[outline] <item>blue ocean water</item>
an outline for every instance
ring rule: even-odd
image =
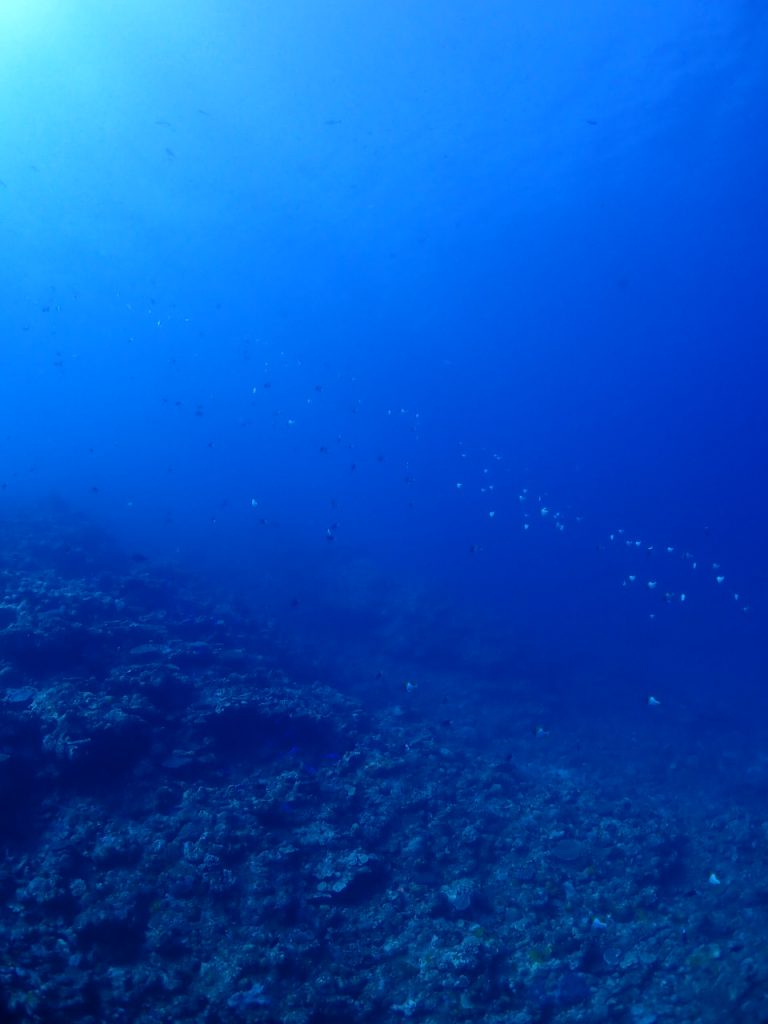
[[[310,1021],[343,1020],[767,1020],[768,966],[739,921],[764,922],[766,749],[768,257],[768,14],[752,0],[620,4],[443,0],[417,4],[243,0],[113,4],[84,0],[6,0],[0,11],[0,302],[0,521],[5,531],[1,662],[9,763],[39,800],[77,800],[84,770],[32,782],[33,743],[73,764],[74,726],[51,731],[33,716],[47,686],[72,685],[57,697],[62,721],[98,683],[114,701],[163,657],[178,673],[132,771],[143,783],[176,771],[166,817],[194,789],[201,819],[214,814],[188,770],[207,743],[238,751],[209,787],[245,786],[249,728],[266,734],[276,806],[256,816],[278,849],[330,814],[331,796],[297,810],[284,774],[325,778],[356,748],[370,765],[390,756],[392,792],[436,771],[429,756],[396,762],[394,748],[413,751],[427,734],[460,765],[432,798],[448,829],[473,829],[471,787],[496,792],[480,764],[518,765],[529,807],[596,806],[588,829],[566,824],[528,845],[539,896],[517,900],[532,922],[525,953],[512,952],[486,872],[507,861],[481,844],[474,868],[420,863],[414,875],[444,896],[432,919],[463,922],[487,948],[441,989],[424,964],[446,964],[444,947],[377,952],[378,996],[349,979],[330,993],[332,931],[359,910],[357,895],[318,924],[316,893],[288,901],[253,942],[261,966],[233,966],[223,990],[197,976],[148,987],[131,1019]],[[74,935],[64,960],[5,948],[1,992],[7,1020],[114,1020],[153,956],[183,962],[185,942],[150,951],[151,922],[127,935],[78,922],[67,898],[37,899],[28,863],[65,843],[82,848],[87,829],[63,824],[7,854],[7,900],[37,907],[27,925]],[[227,650],[244,693],[259,643],[273,681],[283,677],[294,710],[237,714],[203,740],[188,723],[172,744],[158,738],[186,705],[181,677]],[[670,867],[661,879],[630,872],[637,912],[559,894],[588,885],[585,849],[561,848],[549,875],[536,853],[643,817],[646,797],[658,817],[648,861]],[[418,899],[387,868],[419,857],[341,814],[336,857],[361,849],[379,865],[364,913]],[[651,957],[638,935],[649,920],[676,937],[679,963],[660,947],[646,976],[618,985],[611,971],[622,957]],[[98,601],[112,609],[114,658],[67,633]],[[54,650],[40,654],[46,614],[91,591]],[[99,855],[111,869],[162,877],[118,841]],[[558,945],[545,924],[570,914],[584,941]],[[88,881],[86,869],[48,863],[36,876]],[[681,852],[711,822],[719,822],[707,856]],[[233,855],[221,877],[256,900]],[[193,955],[208,963],[226,934],[209,932]],[[300,966],[263,952],[285,942],[303,950]],[[115,830],[147,817],[137,804],[115,810]],[[352,741],[350,709],[351,700],[372,724]],[[694,979],[673,1000],[663,970]],[[275,855],[275,876],[302,872],[301,862]],[[174,880],[181,897],[209,906],[191,883]],[[310,702],[329,703],[310,730],[303,717]],[[116,673],[134,628],[135,665]],[[127,761],[118,755],[113,790],[122,793]],[[209,856],[184,847],[189,866]],[[604,872],[607,890],[627,870]]]

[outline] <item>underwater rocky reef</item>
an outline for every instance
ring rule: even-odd
[[[768,820],[755,808],[726,805],[715,819],[698,805],[638,787],[633,765],[616,760],[611,773],[555,754],[529,753],[536,739],[479,748],[403,701],[376,707],[334,685],[333,677],[302,684],[287,676],[269,630],[236,601],[209,593],[198,581],[123,556],[79,525],[44,515],[2,524],[0,565],[0,1021],[81,1024],[178,1022],[292,1024],[399,1021],[519,1024],[768,1021]]]

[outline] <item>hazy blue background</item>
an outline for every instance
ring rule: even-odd
[[[373,688],[380,663],[412,673],[459,664],[470,675],[533,675],[601,702],[625,693],[642,705],[653,692],[669,706],[762,708],[765,674],[768,219],[768,17],[762,4],[737,0],[640,2],[328,2],[5,0],[0,11],[0,303],[0,510],[13,515],[20,500],[58,495],[155,563],[195,568],[254,597],[303,656],[321,650]]]

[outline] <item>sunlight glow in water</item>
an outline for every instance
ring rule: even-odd
[[[5,0],[0,6],[0,52],[5,51],[20,55],[17,48],[45,35],[62,22],[63,5],[55,0]]]

